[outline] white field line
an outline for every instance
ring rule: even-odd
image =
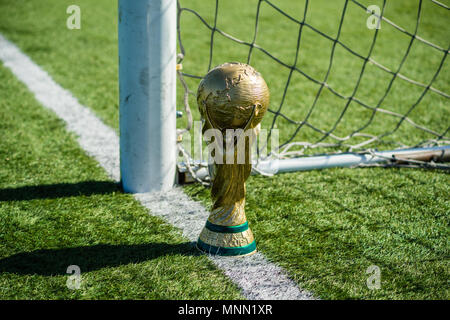
[[[115,131],[106,125],[91,111],[86,107],[82,106],[72,94],[53,81],[51,77],[19,49],[0,34],[0,59],[5,66],[9,68],[18,79],[24,83],[42,105],[56,113],[58,117],[66,122],[67,129],[77,135],[79,144],[88,154],[96,159],[114,181],[118,182],[120,178],[119,155],[119,139]],[[228,257],[208,256],[229,278],[241,288],[244,296],[249,299],[261,300],[266,299],[315,299],[311,293],[300,289],[293,280],[289,279],[284,271],[278,266],[268,261],[260,252],[250,256],[236,258]],[[169,192],[155,193],[135,194],[135,198],[155,216],[161,217],[176,227],[182,230],[184,236],[194,243],[205,223],[208,213],[203,206],[192,200],[179,188],[175,188]]]

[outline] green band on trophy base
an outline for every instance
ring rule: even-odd
[[[237,247],[218,247],[210,245],[209,245],[198,239],[197,246],[198,249],[202,251],[213,255],[234,256],[248,255],[256,251],[256,245],[255,241],[245,246]]]
[[[207,221],[205,226],[208,230],[219,233],[237,233],[245,231],[249,228],[247,220],[245,223],[239,225],[233,226],[225,226],[214,224],[208,221]]]

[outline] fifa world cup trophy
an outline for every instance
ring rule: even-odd
[[[229,256],[239,256],[248,255],[256,252],[256,246],[253,234],[249,227],[245,213],[245,183],[251,172],[251,152],[250,147],[259,131],[259,125],[269,105],[269,90],[260,73],[250,66],[242,63],[226,63],[211,69],[198,86],[197,101],[201,115],[204,120],[203,133],[212,130],[219,133],[210,143],[216,143],[214,158],[216,160],[212,166],[211,175],[212,186],[211,195],[213,202],[210,214],[197,242],[198,249],[211,254]]]

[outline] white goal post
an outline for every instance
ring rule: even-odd
[[[176,33],[177,5],[176,0],[119,0],[119,80],[120,102],[120,158],[121,180],[124,191],[134,193],[157,191],[164,191],[172,188],[175,180],[176,162]]]

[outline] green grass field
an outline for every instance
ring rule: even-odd
[[[176,229],[149,215],[130,195],[124,194],[77,145],[73,136],[65,132],[62,122],[40,106],[3,65],[0,74],[0,299],[66,298],[243,299],[238,289],[205,257],[197,254]],[[251,176],[247,184],[247,215],[259,249],[272,261],[282,266],[299,285],[323,299],[449,299],[449,250],[450,176],[443,171],[371,168],[367,169],[338,169],[282,174],[273,177]],[[12,41],[106,123],[118,131],[117,2],[110,0],[18,0],[14,1],[0,0],[0,32]],[[257,43],[287,63],[292,63],[299,27],[263,3]],[[185,72],[201,75],[207,72],[211,34],[194,15],[184,12],[181,27],[186,54],[183,66]],[[217,27],[236,37],[252,42],[257,1],[227,1],[220,1]],[[321,81],[326,73],[332,43],[305,28],[297,66]],[[340,39],[359,54],[366,55],[374,32],[365,27],[368,14],[349,2]],[[415,121],[441,133],[450,125],[449,99],[429,92],[409,117]],[[395,70],[408,44],[408,37],[383,22],[373,54],[375,60]],[[442,54],[416,41],[401,72],[408,77],[427,83],[435,73]],[[448,49],[449,12],[425,0],[418,35]],[[292,79],[282,110],[288,116],[300,121],[305,115],[318,89],[317,85],[296,73]],[[363,63],[337,46],[334,66],[327,82],[340,92],[350,96]],[[278,65],[256,50],[250,62],[264,75],[271,92],[271,109],[279,108],[289,70]],[[314,1],[310,5],[306,22],[335,38],[344,1]],[[381,98],[390,79],[388,74],[368,64],[356,96],[374,106]],[[397,79],[381,107],[404,114],[424,89]],[[309,121],[325,130],[331,128],[345,103],[325,90]],[[216,34],[212,66],[234,60],[246,62],[249,49]],[[385,15],[412,33],[415,27],[417,2],[405,1],[388,1]],[[350,133],[371,114],[353,102],[335,133],[341,136]],[[405,124],[388,139],[413,144],[433,136]],[[66,266],[79,263],[83,272],[83,290],[73,291],[66,289]],[[211,1],[184,1],[181,5],[197,10],[209,23],[213,23],[215,3]],[[82,30],[67,30],[66,7],[78,3],[82,11]],[[377,114],[367,132],[378,134],[391,129],[397,120]],[[368,290],[366,268],[375,264],[381,269],[381,290]],[[302,19],[304,1],[273,1],[297,19]],[[209,206],[209,190],[197,185],[189,185],[184,188],[191,197]],[[432,86],[448,94],[450,76],[448,60]],[[281,141],[286,140],[295,128],[283,120],[277,120]],[[321,136],[306,127],[299,132],[298,141],[313,141]],[[195,91],[199,80],[187,79],[190,89]],[[182,87],[178,91],[178,107],[182,110]],[[193,95],[190,100],[196,120],[198,115]],[[270,127],[272,117],[269,113],[262,126]],[[366,5],[383,3],[375,1],[360,1]]]
[[[1,140],[0,140],[0,299],[219,299],[242,299],[238,289],[203,256],[176,230],[157,218],[151,216],[128,194],[123,194],[118,185],[110,181],[101,168],[79,148],[74,137],[66,132],[62,121],[39,105],[23,85],[18,82],[6,68],[0,66],[0,97]],[[82,273],[82,290],[70,290],[66,287],[67,275],[66,270],[69,265],[78,265]]]

